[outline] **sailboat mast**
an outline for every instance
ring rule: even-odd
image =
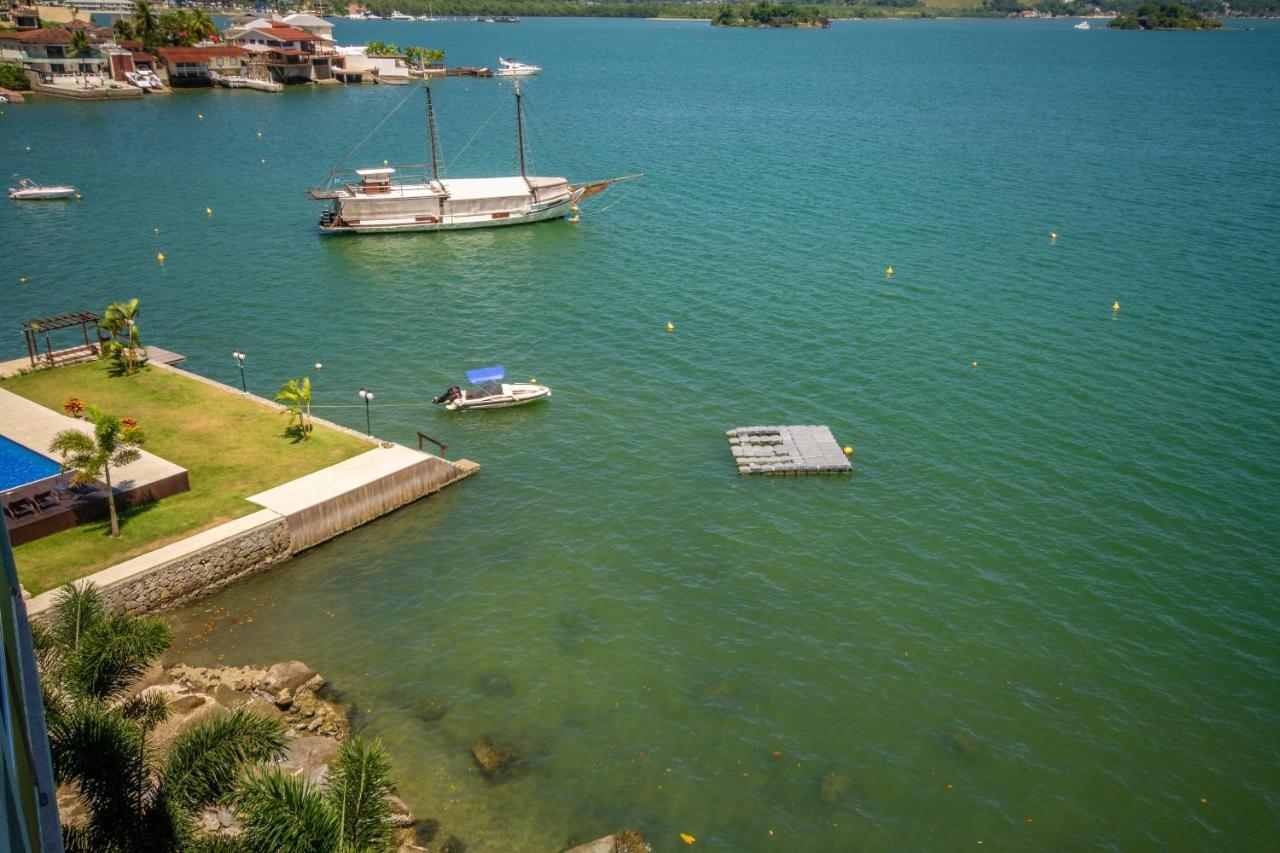
[[[522,112],[522,96],[519,79],[515,80],[515,90],[517,121],[517,130],[519,157],[521,176],[527,180],[525,157],[524,134]]]
[[[438,148],[431,90],[428,80],[424,76],[424,86],[426,97],[426,105],[429,135],[430,153],[434,181],[440,181],[437,152]]]

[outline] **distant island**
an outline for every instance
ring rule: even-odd
[[[1133,13],[1118,16],[1108,24],[1108,28],[1124,29],[1163,30],[1186,29],[1219,29],[1222,23],[1176,3],[1159,5],[1149,3],[1139,6]]]
[[[796,28],[826,28],[830,26],[830,21],[816,6],[799,6],[789,3],[779,5],[766,2],[758,2],[750,5],[732,6],[722,5],[711,22],[713,26],[732,27]]]

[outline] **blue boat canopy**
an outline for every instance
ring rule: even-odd
[[[481,385],[499,382],[504,379],[506,373],[502,365],[489,367],[470,371],[467,372],[467,378],[470,383],[477,385]]]

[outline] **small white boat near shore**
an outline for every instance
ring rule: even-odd
[[[542,68],[538,66],[521,62],[513,59],[499,57],[499,67],[493,72],[494,76],[507,77],[528,76],[537,74],[541,72]]]
[[[526,383],[504,383],[505,369],[499,365],[467,372],[467,377],[474,387],[465,389],[458,386],[453,386],[431,401],[436,404],[442,404],[451,411],[513,407],[551,396],[551,389],[533,381]]]
[[[1073,29],[1078,30],[1088,30],[1092,29],[1088,21],[1082,21],[1073,26]]]
[[[8,189],[8,197],[12,200],[45,200],[70,198],[78,195],[75,187],[67,185],[54,185],[44,186],[25,178],[19,178],[18,187],[12,187]]]

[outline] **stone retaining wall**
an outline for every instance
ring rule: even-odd
[[[180,606],[221,589],[236,581],[265,570],[290,557],[292,552],[288,526],[284,519],[276,518],[268,522],[119,582],[101,591],[113,611],[135,614],[149,614]]]

